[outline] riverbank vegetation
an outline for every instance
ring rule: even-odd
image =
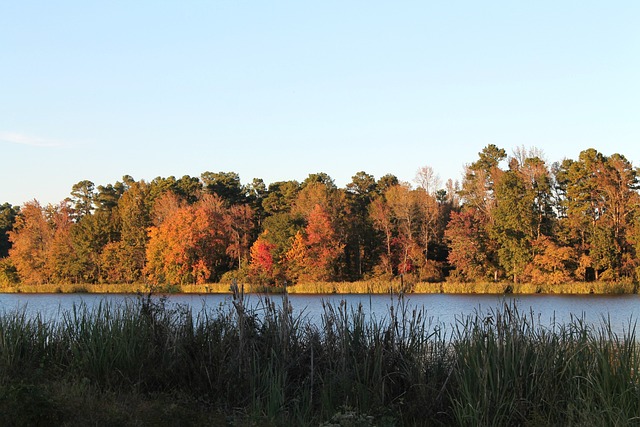
[[[591,148],[581,152],[577,160],[567,159],[549,165],[537,149],[516,148],[509,157],[504,149],[489,144],[466,169],[461,183],[448,180],[444,187],[431,167],[426,166],[417,171],[414,186],[389,174],[377,179],[361,171],[342,189],[325,173],[314,173],[302,182],[291,180],[266,184],[259,178],[244,186],[235,172],[205,172],[199,177],[158,177],[149,182],[126,176],[116,183],[96,186],[89,179],[74,184],[69,198],[56,205],[42,206],[35,200],[18,207],[0,204],[0,287],[8,288],[73,284],[81,288],[142,283],[169,289],[186,289],[191,286],[213,287],[236,280],[256,288],[318,288],[318,283],[331,283],[338,293],[345,282],[354,293],[374,283],[403,279],[417,289],[447,291],[465,288],[477,293],[481,288],[543,292],[569,284],[575,289],[596,292],[602,283],[619,283],[616,289],[634,290],[640,274],[640,205],[637,170],[622,154],[605,155]]]
[[[338,294],[431,294],[439,293],[452,294],[553,294],[582,295],[591,294],[600,295],[623,294],[638,294],[638,285],[630,281],[607,282],[603,281],[583,282],[572,282],[557,284],[542,284],[499,282],[467,282],[459,283],[447,282],[433,283],[429,282],[405,283],[399,279],[389,280],[373,280],[350,282],[304,282],[287,287],[249,283],[241,285],[246,293],[265,294],[317,294],[321,295]],[[150,292],[160,294],[226,294],[231,293],[231,285],[226,283],[185,284],[181,285],[152,285],[140,283],[107,283],[89,284],[57,283],[33,285],[26,285],[18,283],[0,288],[1,293],[85,293],[108,294],[137,294]]]
[[[632,323],[624,334],[616,335],[605,320],[599,327],[589,326],[576,317],[569,324],[541,326],[534,313],[522,313],[512,304],[459,318],[455,325],[433,325],[424,310],[407,310],[399,297],[387,312],[374,319],[361,308],[327,304],[319,321],[293,315],[286,298],[264,299],[255,309],[245,306],[242,293],[236,290],[232,304],[215,310],[192,313],[189,309],[152,296],[117,306],[106,301],[90,309],[80,305],[54,319],[26,315],[24,311],[0,313],[0,422],[4,425],[255,425],[381,425],[632,425],[640,416],[640,356]]]

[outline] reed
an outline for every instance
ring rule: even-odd
[[[430,283],[420,282],[415,284],[412,289],[412,293],[436,293],[459,294],[559,294],[597,294],[601,295],[612,294],[636,294],[638,291],[637,284],[630,281],[606,282],[569,282],[561,284],[539,284],[527,282],[523,283],[514,283],[506,281],[499,281],[497,282],[450,282]]]
[[[146,293],[150,291],[149,285],[141,283],[133,284],[125,284],[121,283],[113,284],[98,284],[54,283],[31,285],[27,285],[18,283],[13,285],[0,288],[0,291],[4,293],[102,293],[106,294],[113,293]]]
[[[359,306],[326,303],[319,322],[294,314],[286,295],[260,297],[260,304],[247,304],[244,288],[231,284],[232,304],[194,313],[190,309],[172,303],[170,298],[147,295],[133,302],[114,304],[104,302],[92,308],[80,304],[54,320],[45,321],[39,316],[28,317],[24,310],[0,314],[0,422],[7,425],[38,423],[42,413],[61,424],[149,424],[159,416],[156,412],[168,411],[183,422],[192,413],[194,424],[221,423],[280,425],[430,425],[629,425],[640,419],[639,354],[632,322],[621,337],[612,331],[607,318],[597,327],[587,326],[581,318],[548,327],[540,325],[534,312],[521,313],[515,303],[458,318],[456,325],[433,324],[425,310],[408,309],[403,298],[392,294],[388,312],[375,317]],[[96,409],[90,416],[87,406]]]
[[[372,279],[353,282],[302,282],[287,287],[287,292],[293,294],[385,294],[405,292],[407,291],[400,279],[386,280],[388,279]]]
[[[490,282],[415,282],[409,277],[405,280],[398,278],[378,278],[353,282],[303,282],[287,286],[269,286],[247,283],[243,285],[247,293],[280,293],[287,292],[293,294],[375,294],[408,293],[425,294],[436,293],[459,294],[503,294],[507,293],[522,294],[637,294],[639,285],[631,281],[603,282],[571,282],[559,284],[513,283],[508,281]],[[11,293],[124,293],[136,294],[152,292],[161,294],[184,293],[204,294],[208,293],[231,294],[230,283],[211,283],[156,286],[142,283],[130,284],[81,284],[65,283],[30,285],[14,283],[0,287],[0,292]]]

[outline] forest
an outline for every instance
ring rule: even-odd
[[[121,181],[97,186],[88,179],[73,185],[69,197],[55,205],[42,206],[36,199],[19,206],[0,204],[0,285],[66,283],[146,283],[175,286],[236,280],[266,286],[312,282],[351,282],[375,278],[388,279],[399,276],[418,282],[450,282],[497,281],[561,284],[572,281],[637,281],[640,277],[640,210],[637,169],[621,154],[606,155],[594,149],[583,150],[577,159],[565,159],[549,164],[539,149],[516,148],[511,155],[495,145],[487,145],[465,169],[461,182],[449,180],[443,185],[431,166],[420,167],[413,183],[403,182],[390,173],[377,179],[362,170],[342,189],[325,173],[312,173],[302,183],[295,180],[267,183],[257,178],[244,186],[235,172],[204,172],[200,176],[160,177],[147,181],[124,176]]]

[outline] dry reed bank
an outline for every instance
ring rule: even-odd
[[[638,294],[638,284],[631,281],[607,282],[603,281],[585,282],[572,282],[560,284],[544,284],[501,282],[466,282],[462,283],[448,282],[429,283],[425,282],[405,282],[397,279],[391,280],[374,279],[355,282],[309,282],[286,286],[286,292],[292,294],[369,294],[407,293],[424,294],[438,293],[453,294],[602,294]],[[171,285],[160,287],[143,283],[131,284],[83,284],[58,283],[54,284],[30,285],[15,284],[10,286],[0,287],[1,293],[121,293],[142,294],[151,292],[156,293],[194,293],[198,294],[215,293],[230,293],[231,283],[211,283],[199,285],[192,284],[180,285]],[[251,293],[285,293],[285,287],[244,284],[244,291]]]

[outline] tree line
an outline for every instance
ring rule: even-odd
[[[462,183],[449,180],[443,186],[431,166],[418,169],[414,183],[401,182],[391,173],[378,179],[365,172],[358,172],[344,188],[338,188],[326,173],[311,174],[303,181],[283,181],[266,184],[259,178],[244,186],[236,172],[203,172],[200,177],[159,177],[148,182],[127,176],[117,183],[97,186],[88,179],[74,184],[68,198],[56,205],[42,206],[36,199],[21,206],[0,205],[0,283],[150,283],[164,285],[198,284],[234,278],[263,285],[317,281],[349,281],[401,275],[418,282],[503,280],[557,284],[569,281],[612,280],[637,280],[640,273],[640,205],[638,195],[638,171],[622,154],[605,155],[592,148],[581,152],[577,160],[567,159],[549,165],[537,149],[516,148],[511,156],[495,145],[487,145],[472,164],[466,165]]]

